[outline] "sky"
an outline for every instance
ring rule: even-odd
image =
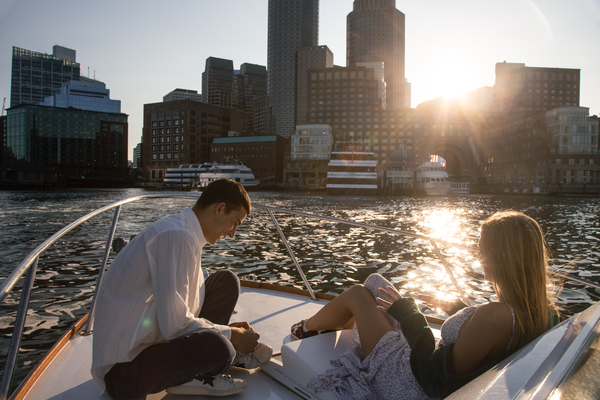
[[[0,0],[0,102],[5,96],[9,107],[12,46],[49,54],[55,44],[76,50],[82,74],[105,82],[113,99],[121,100],[121,111],[129,115],[129,145],[128,158],[132,160],[132,150],[141,140],[144,104],[162,101],[164,95],[178,87],[201,91],[201,78],[206,58],[212,56],[233,60],[236,70],[244,62],[267,65],[268,0],[187,0],[159,1],[105,0],[97,2],[62,0]],[[405,46],[406,77],[412,85],[412,107],[439,96],[451,98],[484,86],[494,86],[496,62],[520,62],[533,67],[581,68],[580,106],[590,107],[590,115],[600,114],[600,0],[420,0],[414,1],[396,0],[396,7],[406,15]],[[346,66],[346,16],[352,9],[352,0],[320,0],[319,44],[328,46],[334,54],[334,64]]]

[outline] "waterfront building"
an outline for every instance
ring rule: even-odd
[[[267,63],[268,81],[268,92],[273,121],[274,133],[287,137],[291,136],[295,129],[296,101],[295,91],[296,87],[296,52],[302,47],[318,46],[319,8],[319,0],[269,0],[268,7],[268,59]]]
[[[59,92],[64,83],[74,80],[80,80],[80,64],[76,62],[76,54],[75,50],[55,45],[52,54],[41,53],[16,47],[12,47],[12,62],[10,106],[14,107],[20,104],[36,104],[43,101],[47,97]]]
[[[306,124],[302,125],[297,125],[294,135],[291,136],[291,144],[289,153],[286,153],[286,158],[285,167],[283,173],[284,177],[284,181],[287,187],[315,188],[321,188],[325,187],[328,169],[328,164],[333,146],[333,130],[331,126],[327,124]]]
[[[179,100],[167,102],[145,104],[142,137],[142,162],[145,178],[162,181],[167,168],[176,167],[182,164],[197,164],[210,161],[210,145],[215,137],[226,137],[229,131],[249,132],[249,114],[239,110],[211,105],[191,100]]]
[[[7,124],[7,146],[17,159],[50,167],[63,177],[108,178],[127,178],[128,116],[122,113],[112,113],[91,111],[72,108],[66,108],[27,104],[22,104],[8,109]]]
[[[483,174],[479,148],[480,136],[490,116],[490,112],[483,110],[466,110],[456,104],[446,104],[440,99],[424,102],[415,109],[382,110],[378,89],[380,80],[376,78],[375,69],[365,67],[335,67],[324,69],[309,69],[309,78],[310,90],[316,89],[316,94],[310,94],[307,121],[312,124],[331,124],[334,141],[369,141],[371,149],[379,163],[385,161],[391,153],[402,144],[414,155],[415,161],[421,164],[429,160],[432,154],[438,154],[449,161],[448,172],[456,176],[467,176],[473,179]]]
[[[111,113],[121,113],[121,104],[120,100],[114,100],[110,99],[110,90],[106,88],[105,83],[81,76],[79,80],[72,80],[63,84],[59,92],[50,96],[45,98],[44,101],[39,103],[40,105],[63,108],[74,108],[84,110]]]
[[[202,95],[198,94],[196,90],[182,89],[178,88],[163,96],[163,102],[175,101],[182,100],[189,100],[198,101],[198,102],[202,101]]]
[[[5,116],[0,116],[0,146],[1,144],[0,151],[0,164],[4,163],[7,158],[8,154],[7,153],[7,116],[3,115]]]
[[[299,48],[296,54],[296,118],[295,125],[301,125],[306,123],[306,113],[308,109],[308,95],[309,91],[308,72],[309,68],[328,68],[333,67],[333,61],[334,57],[332,52],[326,45],[320,46],[303,47]]]
[[[239,160],[251,169],[256,178],[264,182],[279,183],[283,181],[283,160],[284,154],[289,145],[289,139],[276,135],[240,136],[230,136],[226,137],[214,138],[211,145],[211,149],[210,160],[216,162],[224,162],[227,160]]]
[[[538,114],[543,111],[565,106],[579,106],[580,84],[580,69],[529,67],[522,63],[496,63],[496,78],[494,88],[493,110],[501,112],[509,112],[514,114],[529,115]]]
[[[347,15],[347,35],[346,66],[355,66],[359,63],[368,62],[384,62],[384,79],[386,83],[386,100],[387,108],[393,110],[406,105],[406,97],[404,92],[405,76],[405,15],[397,9],[395,0],[354,0],[353,5],[353,11]]]
[[[484,133],[484,143],[485,177],[489,185],[503,185],[507,187],[521,187],[526,186],[600,184],[600,158],[598,152],[598,118],[589,117],[589,107],[565,106],[532,115],[525,116],[513,115],[498,116],[492,127]]]
[[[331,68],[316,68],[308,70],[309,88],[309,101],[306,119],[309,124],[330,124],[333,128],[334,140],[361,140],[365,138],[363,132],[365,116],[370,115],[373,111],[381,109],[381,101],[379,93],[381,79],[377,79],[377,73],[373,68],[363,67],[341,67],[335,66]]]

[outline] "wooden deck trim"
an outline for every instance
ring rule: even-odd
[[[88,319],[89,312],[78,321],[57,341],[49,351],[27,376],[10,398],[12,400],[23,400],[40,377],[50,364],[67,344],[82,328]]]

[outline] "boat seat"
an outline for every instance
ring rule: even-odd
[[[282,346],[281,351],[284,373],[288,377],[305,387],[313,377],[324,372],[331,367],[331,360],[338,359],[345,351],[351,347],[351,330],[343,330],[323,334],[300,340],[290,342]],[[333,398],[333,393],[327,392],[324,394],[319,394],[319,399]]]

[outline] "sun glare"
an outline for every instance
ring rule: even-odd
[[[436,210],[425,210],[421,224],[429,236],[453,242],[462,243],[465,241],[461,238],[464,236],[463,230],[464,222],[461,217],[461,213],[465,210],[436,209]]]

